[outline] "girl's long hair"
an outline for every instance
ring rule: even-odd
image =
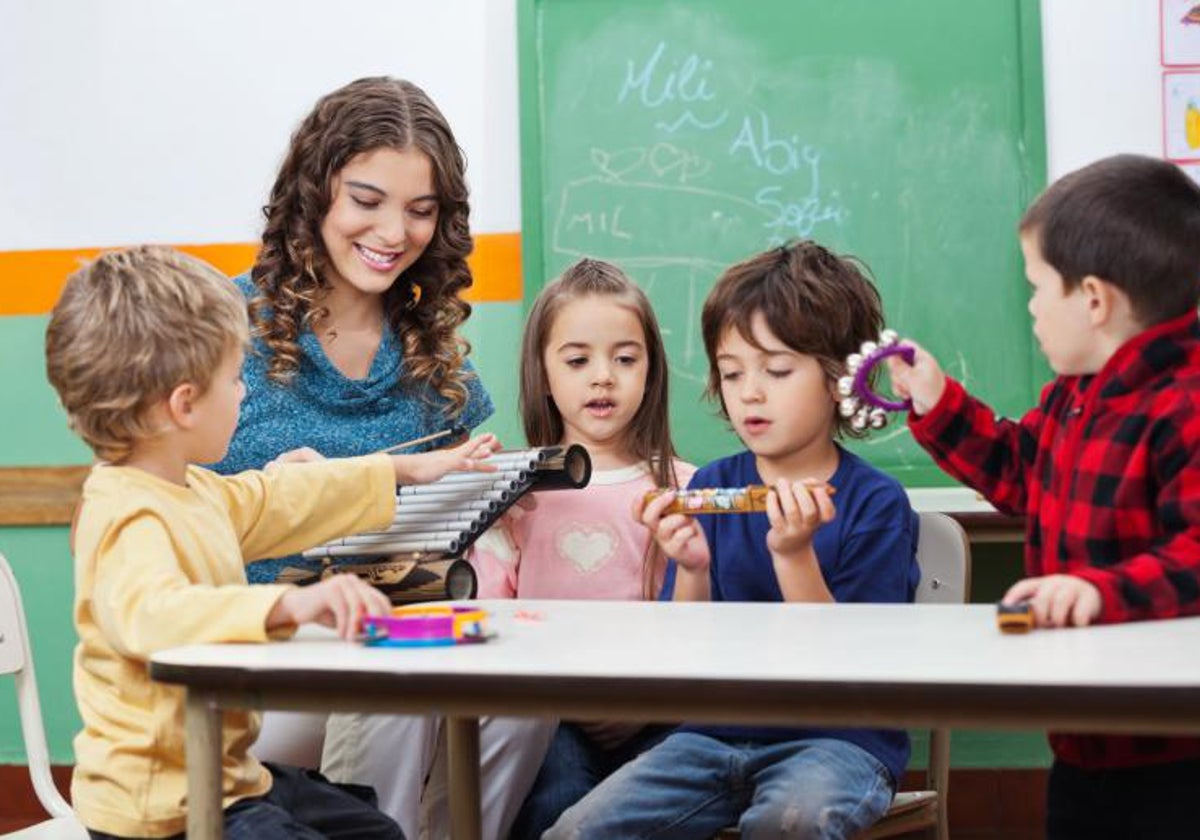
[[[421,150],[431,160],[439,211],[435,233],[422,255],[383,295],[384,319],[403,345],[403,380],[427,383],[447,402],[450,418],[461,413],[468,396],[463,365],[471,346],[456,333],[472,309],[459,295],[473,284],[466,259],[473,246],[468,224],[469,207],[464,157],[444,117],[422,89],[409,82],[386,77],[361,78],[321,98],[295,131],[263,212],[266,220],[260,252],[250,274],[259,292],[249,305],[252,324],[269,351],[268,376],[278,383],[289,384],[298,370],[302,353],[297,340],[301,331],[329,315],[320,302],[330,284],[324,277],[330,261],[319,229],[333,201],[333,179],[353,157],[381,148]],[[413,285],[420,285],[419,303]]]
[[[555,318],[567,303],[587,297],[606,298],[634,313],[642,328],[648,363],[645,391],[639,408],[626,428],[623,441],[629,453],[648,464],[657,486],[677,488],[679,484],[675,469],[676,452],[670,435],[668,373],[665,351],[656,317],[646,294],[616,266],[607,262],[585,258],[572,265],[557,279],[542,290],[530,311],[523,338],[519,406],[527,442],[531,446],[552,446],[561,443],[565,432],[563,418],[551,395],[545,366],[544,353]],[[650,538],[643,564],[643,594],[648,598],[654,597],[663,574],[664,560],[655,540]]]

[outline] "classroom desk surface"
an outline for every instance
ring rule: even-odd
[[[151,677],[188,688],[189,837],[219,837],[219,708],[234,707],[440,713],[448,716],[454,837],[478,837],[478,715],[504,714],[614,719],[676,719],[779,724],[837,724],[1200,733],[1200,625],[1200,618],[1009,635],[999,634],[992,605],[665,604],[633,602],[483,601],[496,636],[485,644],[440,648],[368,648],[313,630],[291,641],[256,645],[200,645],[164,651],[151,658]]]
[[[975,491],[963,486],[933,488],[907,488],[907,493],[911,504],[917,512],[941,512],[949,514],[961,524],[973,542],[1024,542],[1024,516],[1010,516],[1000,512]]]

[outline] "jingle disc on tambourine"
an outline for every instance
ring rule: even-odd
[[[888,423],[887,412],[897,412],[911,409],[911,400],[899,400],[888,398],[874,391],[871,384],[872,374],[877,365],[890,356],[900,356],[911,365],[915,359],[915,349],[910,345],[901,344],[897,332],[886,328],[881,334],[878,341],[865,341],[858,352],[850,354],[846,360],[847,373],[838,380],[839,411],[842,416],[849,419],[852,429],[860,432],[868,429],[881,429]]]

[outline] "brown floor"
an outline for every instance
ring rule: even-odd
[[[956,840],[1039,840],[1043,837],[1044,801],[1046,771],[1041,769],[955,769],[951,774],[949,805],[951,836]],[[0,765],[0,834],[17,830],[46,818],[34,794],[26,767],[22,765]],[[54,766],[53,773],[58,788],[66,795],[69,788],[70,766]],[[908,773],[904,787],[915,788],[920,784],[920,774]],[[910,837],[921,837],[918,832]]]

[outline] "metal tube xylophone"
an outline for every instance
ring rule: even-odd
[[[447,597],[456,599],[473,597],[477,585],[470,564],[460,558],[475,541],[527,492],[584,488],[589,482],[592,469],[589,454],[581,445],[500,451],[485,461],[497,467],[497,472],[453,472],[430,484],[400,486],[397,490],[395,514],[391,525],[383,531],[363,533],[334,540],[303,552],[306,558],[364,558],[364,564],[339,564],[336,570],[356,572],[388,593],[394,601],[428,600]],[[407,594],[400,589],[400,581],[380,580],[379,560],[369,558],[388,558],[389,565],[402,564],[406,579],[414,569],[433,566],[440,575],[431,586]],[[437,584],[444,577],[444,587]]]

